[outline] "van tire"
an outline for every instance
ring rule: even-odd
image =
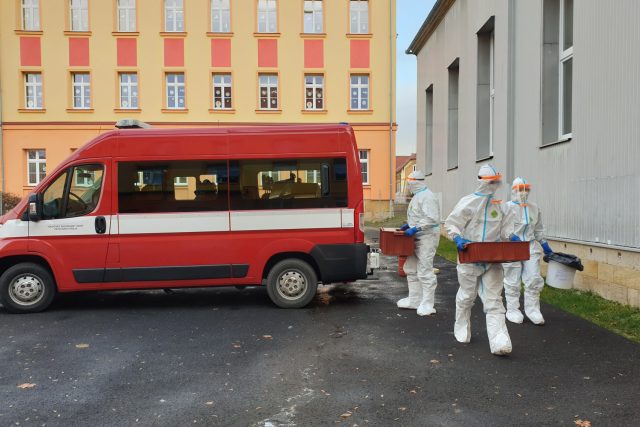
[[[49,270],[38,264],[25,262],[13,266],[7,269],[0,277],[0,302],[6,311],[12,313],[35,313],[45,310],[52,302],[56,293],[56,287],[55,282]]]
[[[292,258],[281,261],[274,265],[269,272],[266,282],[267,290],[269,296],[276,305],[282,308],[300,308],[309,304],[316,294],[318,282],[317,276],[313,268],[306,262],[299,259]]]

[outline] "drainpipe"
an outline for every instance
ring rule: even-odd
[[[509,0],[508,9],[508,31],[507,35],[508,45],[508,57],[507,61],[508,65],[507,98],[507,130],[506,153],[506,182],[510,184],[515,177],[514,167],[515,157],[515,121],[517,116],[515,113],[515,70],[516,66],[515,55],[515,33],[516,29],[515,20],[515,10],[516,0]],[[507,194],[507,201],[509,198],[509,194]]]
[[[395,153],[393,151],[393,121],[394,89],[394,46],[396,42],[396,36],[393,23],[395,0],[390,0],[389,3],[390,46],[390,64],[389,69],[390,73],[389,82],[390,86],[389,91],[389,128],[389,155],[390,179],[389,192],[390,190],[389,208],[390,214],[393,215],[394,210],[393,197],[394,199],[393,188],[395,177],[393,163]]]

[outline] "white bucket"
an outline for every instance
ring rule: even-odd
[[[573,283],[576,270],[573,268],[554,261],[549,261],[548,265],[548,269],[546,279],[546,283],[551,286],[556,288],[563,289],[570,289],[573,287]]]

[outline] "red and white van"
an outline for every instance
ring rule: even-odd
[[[118,129],[99,136],[75,152],[41,182],[27,198],[0,219],[0,301],[9,312],[38,312],[48,307],[57,292],[216,286],[221,285],[266,285],[270,297],[279,307],[302,307],[312,301],[318,283],[347,282],[366,277],[368,247],[363,243],[363,199],[360,166],[354,133],[349,125],[307,125],[197,129]]]

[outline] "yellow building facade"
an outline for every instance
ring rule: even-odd
[[[117,119],[135,118],[159,127],[187,127],[349,122],[355,129],[362,164],[366,205],[370,218],[388,214],[395,187],[395,0],[3,0],[0,4],[0,112],[2,156],[2,191],[26,195],[43,177],[73,151],[98,134],[112,129]]]

